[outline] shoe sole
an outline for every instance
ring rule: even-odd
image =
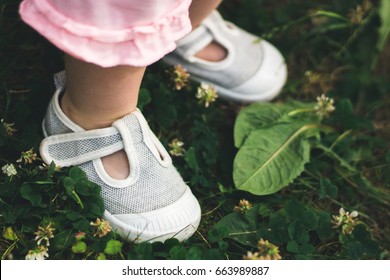
[[[170,238],[175,238],[182,242],[194,234],[200,222],[201,216],[201,210],[198,202],[191,191],[187,186],[185,193],[175,202],[165,207],[155,210],[147,212],[135,214],[121,214],[113,215],[106,211],[102,217],[111,223],[110,224],[114,231],[127,241],[136,243],[145,242],[162,242]]]
[[[280,71],[280,78],[277,83],[275,83],[273,87],[266,92],[262,92],[258,94],[246,94],[222,87],[207,80],[203,78],[200,78],[194,75],[190,75],[190,79],[200,83],[204,82],[205,83],[214,87],[217,91],[218,96],[223,99],[233,101],[245,103],[264,102],[270,101],[279,95],[287,80],[287,65],[283,64]]]

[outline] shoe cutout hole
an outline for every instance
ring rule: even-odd
[[[130,171],[129,160],[124,150],[123,149],[110,155],[101,158],[104,168],[106,172],[110,177],[114,179],[121,180],[128,178]]]
[[[218,62],[224,60],[227,56],[228,53],[226,49],[222,45],[215,41],[212,41],[210,44],[196,54],[195,57],[211,62]]]

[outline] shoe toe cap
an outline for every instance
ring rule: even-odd
[[[279,50],[267,41],[264,40],[259,43],[262,49],[262,60],[260,66],[252,77],[240,85],[230,90],[242,94],[243,101],[269,101],[278,95],[285,83],[287,78],[287,66],[283,57]]]

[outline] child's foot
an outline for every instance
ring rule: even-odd
[[[287,79],[287,67],[283,57],[279,51],[268,42],[248,33],[229,22],[224,21],[220,14],[215,11],[188,35],[178,41],[176,50],[164,57],[164,61],[172,65],[180,64],[187,69],[192,79],[208,83],[215,87],[221,97],[242,102],[258,102],[271,100],[280,92]]]
[[[42,158],[47,165],[53,161],[59,166],[77,165],[86,172],[89,179],[102,187],[101,195],[104,201],[106,210],[103,218],[107,219],[120,236],[126,240],[137,242],[148,241],[163,241],[168,238],[174,237],[182,241],[190,237],[195,231],[200,221],[200,208],[198,202],[173,165],[170,156],[156,137],[151,131],[141,112],[138,110],[114,122],[110,127],[91,130],[85,130],[68,118],[61,109],[59,103],[59,96],[63,88],[60,86],[49,105],[43,125],[44,133],[46,138],[42,141],[40,151]],[[116,179],[109,175],[106,169],[108,165],[103,166],[103,158],[118,152],[123,151],[129,167],[129,174],[123,179]]]

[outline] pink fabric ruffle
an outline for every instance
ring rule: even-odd
[[[168,11],[164,11],[163,15],[156,18],[151,23],[136,25],[131,25],[132,16],[130,12],[123,9],[115,12],[123,13],[123,21],[128,19],[129,25],[126,27],[113,29],[103,28],[88,24],[88,19],[82,22],[76,20],[63,13],[49,0],[24,0],[20,6],[20,14],[23,20],[63,51],[79,59],[105,67],[110,67],[119,65],[146,66],[151,64],[162,58],[166,54],[174,50],[176,46],[175,41],[183,37],[191,31],[191,24],[188,15],[188,10],[191,0],[178,0],[176,5]],[[155,0],[157,6],[159,0]]]

